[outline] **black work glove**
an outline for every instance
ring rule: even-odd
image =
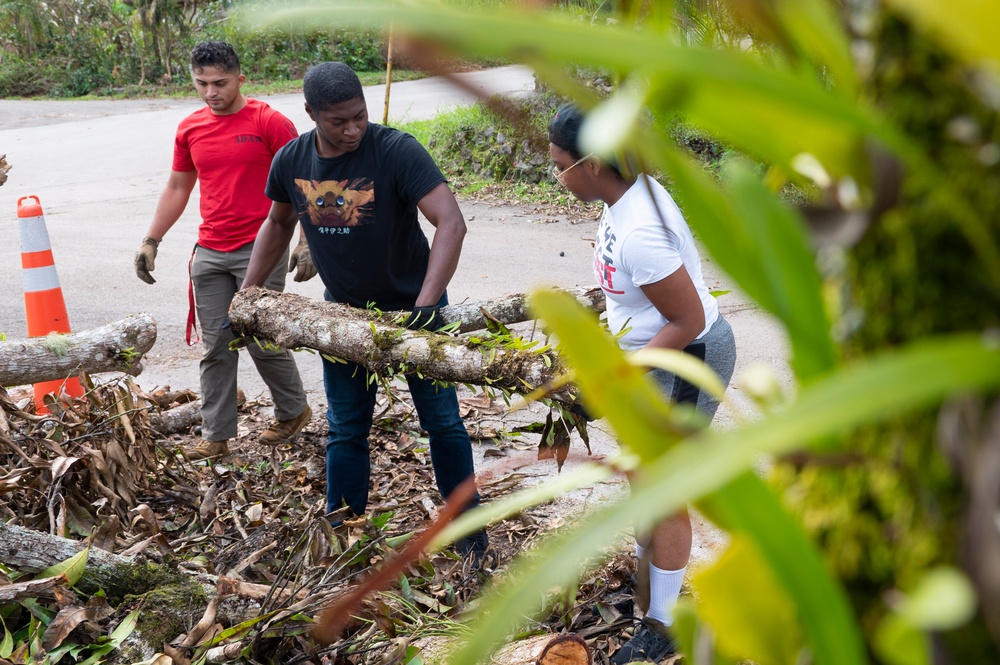
[[[232,334],[234,338],[229,343],[229,351],[236,351],[247,346],[247,338],[239,336],[232,329],[232,321],[227,313],[220,328],[220,332],[224,334],[228,332]]]
[[[143,281],[149,284],[154,284],[156,280],[150,274],[154,269],[158,245],[161,241],[146,236],[142,241],[134,259],[134,265],[137,276]]]
[[[577,401],[572,404],[569,409],[570,413],[583,419],[588,422],[594,421],[595,419],[583,405],[581,402]]]
[[[405,328],[412,330],[424,330],[432,332],[440,331],[447,324],[441,316],[439,306],[433,305],[434,306],[414,307],[403,324]]]

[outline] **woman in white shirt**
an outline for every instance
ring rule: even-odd
[[[732,375],[736,356],[734,336],[703,280],[701,260],[689,227],[667,190],[648,175],[626,176],[613,164],[581,151],[578,140],[584,116],[576,106],[567,103],[559,109],[548,127],[553,175],[581,201],[603,201],[605,206],[598,229],[594,252],[595,276],[605,293],[608,325],[613,333],[629,328],[617,341],[625,351],[647,347],[682,350],[704,360],[727,384]],[[636,550],[639,561],[635,594],[650,604],[634,634],[609,660],[613,665],[646,660],[658,662],[677,650],[669,631],[691,550],[692,530],[686,509],[657,525],[649,535],[637,534]],[[711,421],[719,404],[711,395],[661,369],[651,373],[667,397],[677,403],[693,404]]]

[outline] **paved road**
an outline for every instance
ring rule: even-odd
[[[0,188],[0,212],[8,221],[0,248],[0,331],[12,339],[26,335],[16,211],[17,198],[36,194],[41,200],[72,327],[77,331],[92,328],[140,311],[150,312],[158,322],[158,338],[139,382],[148,389],[159,385],[198,389],[198,347],[186,348],[183,338],[187,311],[187,261],[196,237],[197,207],[194,200],[160,247],[154,285],[145,285],[133,275],[132,256],[148,225],[170,167],[174,131],[178,122],[201,103],[195,99],[77,102],[0,101],[0,149],[13,167],[6,185]],[[523,207],[492,207],[465,201],[462,205],[470,228],[459,270],[449,290],[452,301],[477,300],[528,290],[535,285],[592,285],[590,238],[594,227],[565,220],[542,224],[541,216]],[[740,296],[732,294],[720,301],[738,336],[741,364],[760,359],[784,370],[784,343],[769,320]],[[470,97],[439,78],[393,84],[389,121],[429,118],[446,107],[470,103]],[[489,92],[515,93],[534,89],[532,73],[521,67],[509,67],[461,75]],[[302,132],[311,128],[300,93],[266,98],[269,103],[289,116]],[[320,406],[323,402],[318,360],[304,354],[299,359],[307,388]],[[240,382],[252,399],[266,393],[248,359],[241,363]],[[372,117],[381,117],[385,86],[370,86],[365,91]],[[317,278],[305,284],[289,283],[289,290],[319,299],[323,290]],[[716,288],[727,289],[733,285],[706,259],[706,273]]]

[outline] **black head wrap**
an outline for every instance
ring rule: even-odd
[[[585,116],[575,104],[568,103],[562,105],[558,110],[548,126],[548,136],[551,143],[567,151],[578,159],[582,156],[579,146],[579,132]]]

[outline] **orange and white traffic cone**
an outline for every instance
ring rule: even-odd
[[[40,201],[36,196],[30,195],[19,198],[17,204],[24,285],[24,292],[28,337],[39,337],[54,333],[71,333],[66,307],[56,271],[49,238]],[[70,396],[79,397],[83,395],[83,389],[76,377],[69,377],[64,380],[60,379],[34,384],[36,412],[47,412],[42,398],[47,394],[64,392]]]

